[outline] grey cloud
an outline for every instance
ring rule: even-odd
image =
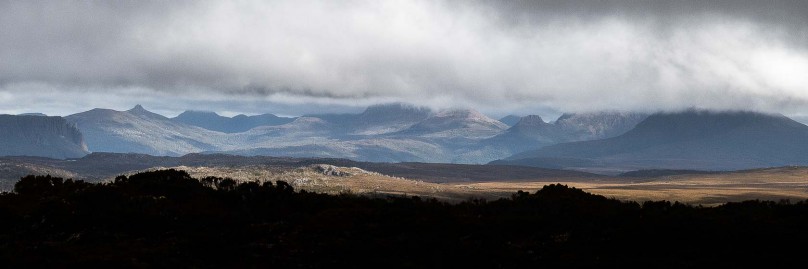
[[[551,1],[519,0],[478,1],[479,4],[489,6],[498,11],[502,14],[501,18],[508,21],[540,21],[548,19],[567,19],[571,17],[588,20],[606,17],[629,17],[635,19],[642,19],[646,22],[660,22],[659,26],[669,23],[677,24],[685,20],[706,16],[724,16],[732,18],[743,18],[766,24],[795,29],[801,28],[808,20],[808,2],[799,0],[775,1],[743,0],[721,0],[713,1],[691,0],[663,1],[631,0],[601,0],[597,1],[583,0]]]
[[[294,96],[281,96],[275,95],[262,98],[239,95],[234,96],[220,93],[213,93],[185,98],[178,96],[173,92],[159,91],[146,88],[122,87],[113,88],[105,87],[97,88],[56,86],[39,83],[26,83],[0,86],[0,114],[18,114],[32,112],[63,116],[85,111],[91,108],[106,108],[118,110],[127,110],[138,104],[142,104],[146,109],[172,118],[187,109],[214,111],[226,116],[234,116],[238,114],[254,115],[258,114],[271,113],[281,116],[296,116],[323,113],[359,113],[366,107],[375,103],[385,103],[390,101],[380,100],[361,102],[342,102],[326,98],[309,98]]]
[[[105,2],[101,1],[64,2],[0,1],[0,102],[19,103],[24,96],[32,107],[42,106],[47,92],[83,99],[86,106],[131,103],[133,92],[145,91],[156,97],[143,101],[156,103],[164,96],[179,99],[184,106],[219,103],[219,107],[237,104],[312,104],[341,106],[346,110],[375,102],[404,101],[437,107],[470,106],[501,114],[505,110],[581,111],[603,109],[638,110],[664,110],[694,107],[720,109],[754,109],[795,114],[808,108],[808,29],[808,3],[799,1],[421,1],[242,1]],[[41,85],[23,95],[21,88]]]

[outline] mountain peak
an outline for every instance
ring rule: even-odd
[[[133,115],[139,116],[154,117],[162,119],[168,119],[163,116],[152,112],[147,110],[142,106],[138,104],[139,105],[137,105],[131,109],[126,111],[127,112]]]
[[[482,138],[494,136],[507,129],[507,125],[498,121],[489,118],[481,113],[474,110],[466,109],[452,109],[448,110],[442,110],[435,113],[426,119],[416,124],[404,131],[406,133],[431,136],[434,137],[446,137],[457,136],[461,134],[466,137]]]
[[[539,115],[529,115],[521,118],[514,126],[539,126],[547,124]]]
[[[215,112],[209,111],[191,110],[187,110],[176,117],[172,118],[173,121],[195,126],[210,130],[228,133],[234,133],[243,132],[259,126],[269,126],[285,124],[291,122],[294,118],[284,118],[278,117],[272,114],[264,114],[253,116],[249,116],[242,114],[231,117],[222,116]]]
[[[147,110],[139,104],[136,105],[136,106],[129,110],[127,111],[130,112],[135,113],[150,112]]]
[[[176,117],[191,116],[195,115],[200,116],[207,116],[217,117],[221,116],[219,115],[215,112],[210,111],[192,110],[186,110]],[[137,107],[136,105],[136,108],[133,108],[134,111]]]
[[[367,135],[372,134],[379,134],[399,131],[409,127],[429,117],[432,111],[426,108],[413,105],[401,103],[389,103],[370,106],[362,113],[348,120],[347,123],[355,128],[353,132],[357,134]]]
[[[499,120],[499,121],[511,127],[515,125],[520,121],[522,117],[515,115],[508,115],[500,119]]]
[[[561,122],[569,119],[575,116],[577,114],[569,113],[564,113],[555,121],[557,122]]]

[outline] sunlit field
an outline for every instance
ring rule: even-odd
[[[313,165],[294,169],[281,169],[258,166],[232,167],[223,168],[182,166],[173,168],[186,171],[194,177],[204,177],[208,176],[229,177],[239,181],[268,181],[285,180],[296,188],[305,190],[332,194],[349,193],[374,196],[383,195],[399,195],[432,197],[447,201],[463,201],[472,198],[496,199],[509,197],[519,190],[533,192],[546,185],[558,183],[582,189],[591,193],[626,201],[675,201],[695,205],[713,206],[725,203],[756,199],[778,201],[784,199],[795,201],[808,199],[808,168],[798,167],[789,167],[753,170],[713,174],[697,174],[654,177],[649,178],[617,177],[591,179],[585,178],[566,178],[508,181],[461,182],[433,183],[417,178],[405,178],[389,176],[356,168],[336,167],[325,165]],[[322,167],[328,167],[336,172],[324,172]]]

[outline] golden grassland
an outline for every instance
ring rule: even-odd
[[[471,184],[469,186],[494,192],[511,192],[528,189],[536,189],[550,183],[560,183],[582,189],[588,192],[622,200],[636,201],[659,200],[677,201],[690,204],[698,204],[709,206],[730,202],[759,199],[764,200],[772,200],[789,199],[793,201],[808,199],[808,168],[798,167],[784,167],[778,168],[753,170],[716,174],[700,174],[667,176],[655,178],[624,178],[621,183],[613,182],[566,182],[562,180],[558,182],[544,180],[532,182],[487,182]]]
[[[231,178],[238,181],[274,182],[279,180],[288,182],[297,189],[315,192],[334,194],[347,193],[365,195],[398,195],[432,197],[443,200],[452,201],[459,201],[478,196],[486,195],[467,187],[425,182],[420,180],[388,176],[373,172],[366,171],[358,168],[338,167],[327,165],[313,165],[292,169],[280,169],[273,167],[261,166],[225,167],[194,167],[186,166],[153,168],[148,170],[166,169],[171,168],[188,172],[192,177],[201,178],[210,176]],[[319,167],[329,167],[334,170],[325,172]],[[127,174],[132,174],[143,171],[134,171]],[[335,175],[330,171],[336,171]]]
[[[533,192],[549,184],[559,183],[582,189],[588,192],[627,201],[669,200],[696,205],[712,206],[730,202],[756,199],[777,201],[783,199],[789,199],[793,201],[808,199],[808,167],[789,167],[753,170],[714,174],[700,174],[667,176],[652,178],[611,178],[607,180],[599,180],[575,178],[560,178],[512,181],[459,182],[441,183],[432,183],[413,178],[392,177],[356,168],[336,167],[325,165],[313,165],[292,169],[281,169],[263,166],[221,167],[197,167],[181,166],[172,168],[187,171],[191,176],[199,178],[208,176],[229,177],[239,181],[273,181],[282,180],[288,182],[297,189],[335,194],[348,193],[367,195],[412,195],[428,197],[454,202],[475,198],[494,199],[509,197],[519,190]]]
[[[0,192],[13,189],[14,184],[22,177],[33,174],[34,175],[50,175],[65,178],[80,178],[80,176],[76,173],[53,167],[28,163],[10,163],[0,162]]]

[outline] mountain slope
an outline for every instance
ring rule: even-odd
[[[422,121],[400,132],[401,135],[411,135],[434,138],[456,138],[477,139],[491,137],[500,133],[507,129],[507,125],[490,118],[474,110],[458,109],[456,110],[446,110],[440,111],[431,115]]]
[[[549,145],[567,142],[592,140],[613,137],[624,133],[632,129],[638,123],[648,116],[644,114],[620,112],[594,112],[579,114],[564,114],[553,123],[545,122],[539,115],[531,115],[523,117],[514,125],[505,132],[501,134],[481,142],[481,147],[491,149],[497,149],[506,156],[525,151],[534,150]]]
[[[453,161],[454,153],[449,149],[455,145],[417,134],[400,136],[394,134],[402,129],[407,129],[428,119],[433,113],[427,109],[401,104],[372,106],[361,114],[325,115],[318,117],[300,117],[286,124],[256,127],[240,133],[223,133],[185,124],[148,111],[139,106],[127,111],[117,111],[105,109],[96,109],[66,117],[85,133],[91,151],[102,152],[137,153],[173,156],[197,152],[226,152],[245,155],[306,156],[340,157],[369,161],[417,161],[446,162]],[[464,138],[466,132],[461,129],[454,138],[471,141],[476,138]],[[483,120],[480,124],[491,122],[497,129],[502,124],[492,120]],[[475,128],[474,124],[457,124],[460,128]],[[476,164],[490,159],[475,159]],[[471,115],[475,118],[485,118],[480,115]],[[448,127],[455,126],[446,121]],[[467,120],[466,116],[457,120]]]
[[[210,130],[228,133],[234,133],[243,132],[259,126],[269,126],[280,125],[292,122],[294,118],[279,117],[272,114],[266,114],[251,116],[247,116],[242,114],[232,117],[226,117],[218,115],[214,112],[200,111],[186,111],[171,120],[189,125],[201,127]]]
[[[246,155],[305,156],[340,157],[366,161],[398,162],[403,161],[471,163],[484,163],[564,139],[565,129],[584,134],[574,139],[590,136],[595,137],[609,133],[611,122],[602,120],[610,117],[566,117],[569,124],[547,123],[537,116],[524,117],[512,128],[473,110],[445,110],[434,112],[425,108],[400,103],[371,106],[360,114],[331,114],[304,116],[282,124],[254,126],[260,119],[248,117],[252,122],[223,117],[211,112],[198,112],[188,111],[172,119],[150,112],[139,105],[127,111],[97,109],[65,117],[83,132],[90,150],[97,152],[137,153],[172,156],[200,152],[223,152]],[[506,128],[512,137],[504,136],[500,143],[484,143],[489,139],[506,133]],[[208,129],[219,129],[227,132],[212,131]],[[188,122],[199,126],[182,123]]]
[[[553,124],[545,122],[539,115],[529,115],[522,118],[504,133],[490,139],[486,142],[493,143],[499,142],[498,144],[501,146],[511,147],[516,146],[525,146],[533,144],[537,146],[555,143],[556,129]]]
[[[505,130],[504,124],[473,111],[443,111],[434,113],[427,109],[403,104],[389,104],[370,107],[361,114],[333,114],[305,116],[285,125],[259,127],[242,134],[252,147],[226,151],[231,154],[252,155],[339,157],[365,161],[399,162],[405,161],[479,163],[494,159],[483,155],[464,156],[463,151],[484,137],[489,137]]]
[[[261,142],[277,138],[290,138],[299,142],[306,142],[306,138],[319,137],[328,137],[332,135],[336,127],[332,124],[322,119],[313,117],[300,117],[287,124],[272,126],[263,126],[257,127],[243,133],[236,135],[246,137],[243,141],[248,143],[248,146],[259,146]]]
[[[497,163],[504,163],[539,166],[557,167],[559,160],[564,160],[571,167],[581,166],[588,167],[614,167],[629,170],[654,168],[677,169],[729,170],[776,166],[808,164],[808,127],[781,115],[771,115],[749,112],[721,112],[688,111],[677,113],[661,113],[652,115],[640,123],[632,130],[622,135],[607,139],[559,144],[515,155]]]
[[[617,136],[627,132],[648,117],[647,114],[627,112],[621,112],[608,111],[604,112],[581,113],[575,114],[565,114],[558,118],[553,124],[556,128],[560,130],[555,138],[556,142],[568,142],[601,139]]]
[[[77,128],[83,133],[90,151],[101,152],[141,153],[155,155],[180,155],[195,152],[218,149],[230,144],[232,139],[224,134],[197,127],[175,122],[161,115],[150,112],[139,105],[127,111],[118,111],[107,109],[96,109],[64,117],[70,122],[76,124]]]
[[[499,119],[499,121],[505,124],[510,127],[514,126],[515,125],[520,121],[522,117],[514,115],[509,115]]]
[[[24,116],[0,115],[0,156],[35,156],[55,158],[76,158],[84,156],[88,153],[82,134],[75,126],[69,123],[63,118],[59,117],[37,116]]]
[[[363,135],[380,135],[400,131],[410,127],[426,119],[431,115],[432,111],[426,108],[398,103],[393,104],[379,105],[370,106],[362,113],[353,118],[350,124],[351,129],[350,134]]]
[[[390,103],[370,106],[366,110],[359,114],[324,114],[308,115],[304,117],[320,118],[331,124],[335,133],[340,133],[346,135],[353,135],[368,136],[388,134],[400,131],[408,128],[429,117],[433,112],[427,108],[401,103]]]

